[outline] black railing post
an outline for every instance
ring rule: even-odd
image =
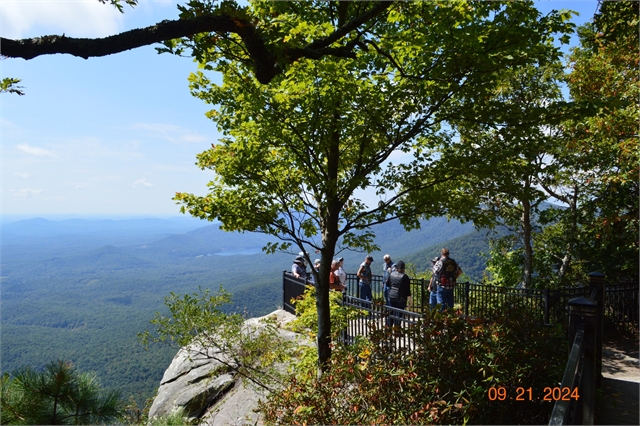
[[[287,271],[285,270],[283,270],[282,277],[282,289],[283,301],[283,305],[282,303],[283,310],[286,310],[286,294],[287,296],[285,281],[285,275]]]
[[[591,299],[580,297],[569,300],[570,317],[569,319],[570,345],[573,345],[576,333],[581,327],[584,331],[584,357],[582,363],[579,391],[579,395],[573,424],[593,424],[594,420],[595,398],[595,390],[596,356],[595,352],[597,303]]]
[[[549,315],[550,307],[550,289],[545,287],[543,295],[544,299],[544,324],[547,325],[550,323],[550,313]]]
[[[465,302],[464,309],[465,317],[467,317],[468,319],[469,314],[470,294],[470,283],[468,280],[465,284]]]
[[[599,272],[593,272],[589,274],[590,280],[590,292],[597,288],[596,297],[597,306],[596,327],[595,347],[596,361],[596,387],[601,389],[602,381],[602,348],[603,334],[604,312],[605,280],[605,275]]]
[[[425,310],[426,305],[425,304],[425,292],[426,294],[425,287],[425,281],[423,277],[421,280],[421,310],[420,310],[422,314],[425,314],[426,311]]]

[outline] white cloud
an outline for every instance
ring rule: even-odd
[[[206,137],[193,132],[188,129],[175,125],[155,123],[139,123],[132,125],[133,129],[146,131],[150,133],[152,137],[164,139],[174,143],[178,143],[182,142],[189,143],[198,143],[207,141]]]
[[[68,197],[58,196],[49,196],[44,198],[46,199],[44,200],[51,201],[66,201],[70,199]]]
[[[2,29],[2,36],[9,38],[25,38],[39,36],[42,31],[48,34],[64,34],[71,37],[103,37],[117,32],[124,18],[112,5],[104,5],[95,0],[2,0],[2,13],[0,17],[0,25]]]
[[[88,188],[88,185],[84,184],[78,184],[74,187],[77,189],[84,189]]]
[[[204,142],[208,139],[206,137],[196,134],[186,134],[182,136],[182,140],[186,142]]]
[[[15,172],[14,174],[19,177],[24,179],[28,179],[32,176],[28,173],[24,172]]]
[[[180,166],[176,165],[157,164],[153,166],[153,170],[163,172],[188,172],[188,173],[201,171],[195,166],[191,165]]]
[[[147,179],[143,178],[144,179],[140,179],[133,183],[132,188],[150,188],[154,186],[154,185],[150,183]]]
[[[33,147],[27,144],[21,144],[16,146],[17,149],[22,151],[28,154],[40,157],[47,157],[56,158],[56,155],[53,153],[44,149],[36,147]]]
[[[143,157],[142,153],[137,151],[139,143],[135,142],[126,142],[122,143],[112,142],[109,144],[104,144],[101,138],[91,136],[69,139],[62,147],[68,156],[75,156],[88,159],[97,159],[114,158],[123,161],[129,161]]]
[[[34,197],[43,192],[43,190],[42,189],[22,188],[24,189],[16,190],[10,190],[10,193],[15,196],[21,198]]]

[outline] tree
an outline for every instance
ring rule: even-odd
[[[76,371],[70,362],[58,360],[46,365],[44,371],[37,371],[27,368],[2,376],[2,424],[9,424],[47,425],[70,424],[94,424],[117,421],[121,413],[122,402],[118,391],[103,391],[96,379],[95,375]]]
[[[481,123],[471,126],[463,122],[460,137],[470,143],[457,146],[469,155],[477,155],[489,168],[485,175],[477,174],[466,188],[480,207],[474,221],[476,227],[500,225],[506,228],[510,234],[500,237],[503,242],[495,242],[492,257],[505,257],[510,259],[490,259],[489,263],[507,272],[513,278],[511,267],[507,267],[505,262],[519,265],[520,277],[516,282],[505,283],[505,277],[492,277],[500,283],[514,285],[519,282],[526,288],[532,285],[534,273],[534,236],[539,230],[538,218],[542,204],[550,197],[540,186],[540,182],[558,174],[557,166],[549,163],[551,156],[558,151],[553,147],[559,143],[552,131],[552,124],[560,121],[570,113],[575,113],[574,108],[567,108],[560,91],[560,85],[563,75],[562,64],[558,61],[546,64],[505,71],[502,83],[496,87],[492,102],[502,105],[503,114],[490,124]],[[517,254],[510,255],[509,250],[515,250]]]
[[[496,110],[482,110],[503,69],[551,61],[559,55],[552,42],[552,32],[568,32],[567,15],[555,13],[541,18],[531,3],[463,2],[423,2],[397,3],[390,7],[386,19],[347,39],[347,45],[360,46],[354,57],[338,59],[328,56],[313,60],[300,58],[265,86],[253,78],[241,37],[232,35],[212,43],[202,40],[173,45],[172,49],[195,46],[204,70],[222,72],[224,84],[215,86],[202,71],[190,77],[193,94],[218,108],[208,113],[226,137],[198,156],[198,166],[216,172],[207,195],[175,194],[184,211],[204,219],[220,221],[224,230],[263,232],[283,241],[266,246],[267,252],[290,250],[292,245],[305,253],[308,246],[321,252],[322,270],[317,278],[318,358],[321,369],[330,357],[329,266],[336,252],[345,248],[372,250],[370,226],[399,218],[407,228],[419,226],[418,218],[446,214],[468,216],[468,198],[456,188],[473,174],[483,171],[475,156],[450,156],[448,146],[454,143],[444,124],[454,120],[491,122]],[[274,35],[300,44],[309,39],[326,39],[360,14],[358,6],[350,4],[310,3],[254,2],[251,9],[258,17],[275,17],[270,28]],[[378,197],[377,205],[369,206],[360,199],[358,190],[373,189]],[[406,161],[393,158],[405,155]],[[328,22],[317,17],[329,16]]]
[[[559,271],[560,284],[566,283],[568,279],[586,281],[588,273],[594,270],[603,271],[611,281],[638,279],[638,199],[640,195],[638,180],[638,123],[640,116],[638,101],[640,94],[637,47],[640,42],[638,38],[639,2],[602,2],[592,22],[579,29],[581,46],[572,50],[570,58],[571,71],[568,77],[568,85],[573,102],[591,105],[595,113],[565,121],[556,131],[561,144],[554,158],[555,167],[562,173],[542,181],[542,188],[563,207],[547,212],[549,225],[545,230],[546,250],[562,261],[547,264],[548,269]]]

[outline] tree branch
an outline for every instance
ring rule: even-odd
[[[10,58],[22,58],[28,60],[43,55],[63,53],[83,58],[106,56],[168,40],[192,36],[199,33],[215,32],[220,33],[235,33],[241,37],[254,67],[255,76],[261,83],[266,84],[282,71],[282,67],[278,66],[274,53],[267,48],[265,41],[258,32],[255,25],[243,19],[226,14],[211,14],[184,19],[163,21],[155,25],[144,28],[131,30],[104,38],[77,38],[55,35],[19,40],[0,38],[0,55]],[[329,55],[339,57],[353,57],[353,43],[343,47],[328,47],[337,41],[381,13],[393,4],[393,1],[377,2],[371,9],[348,22],[328,36],[312,42],[305,47],[288,49],[285,45],[283,50],[288,61],[293,62],[303,57],[317,59]]]
[[[172,39],[191,36],[198,33],[207,32],[231,32],[238,33],[244,23],[227,15],[204,15],[193,18],[177,20],[165,20],[155,25],[140,29],[135,29],[107,37],[94,39],[84,38],[75,38],[55,35],[39,37],[30,39],[15,40],[0,38],[0,54],[10,58],[22,58],[28,60],[42,55],[62,53],[84,58],[105,56],[148,45]]]

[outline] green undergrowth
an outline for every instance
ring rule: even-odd
[[[371,329],[368,338],[359,338],[351,345],[334,344],[330,367],[320,378],[312,368],[298,368],[282,390],[271,394],[261,407],[266,422],[272,424],[547,424],[554,402],[541,401],[545,387],[557,386],[561,379],[567,355],[567,343],[560,329],[540,326],[536,316],[520,308],[505,308],[489,322],[467,320],[455,312],[431,312],[418,324],[406,330]],[[398,332],[415,342],[415,350],[395,351],[384,343],[397,337]],[[504,400],[489,397],[489,388],[503,388]],[[301,323],[312,317],[312,306],[307,299]],[[520,393],[522,401],[515,399]]]

